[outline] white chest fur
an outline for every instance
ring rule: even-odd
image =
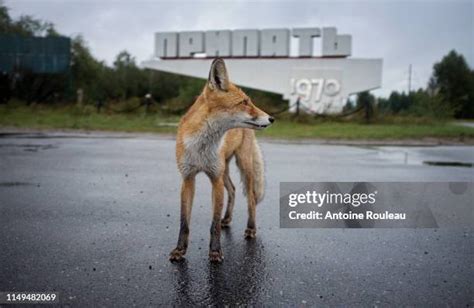
[[[195,134],[184,138],[185,153],[180,165],[181,172],[185,175],[201,172],[202,171],[210,175],[217,175],[223,167],[223,163],[220,159],[219,154],[222,146],[225,133],[226,130],[219,126],[217,123],[207,122],[203,129]]]

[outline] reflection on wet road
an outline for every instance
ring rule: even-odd
[[[181,305],[196,305],[203,306],[212,305],[218,303],[225,305],[234,305],[255,304],[263,302],[262,291],[266,273],[264,247],[260,240],[250,241],[242,241],[239,236],[239,241],[234,242],[231,230],[227,229],[223,233],[223,242],[226,253],[225,258],[225,266],[217,264],[207,264],[205,272],[207,287],[203,288],[201,275],[196,277],[193,274],[194,270],[188,268],[193,266],[188,260],[173,264],[175,271],[174,280],[176,297],[175,302]]]

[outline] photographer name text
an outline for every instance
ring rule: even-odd
[[[291,220],[406,220],[406,213],[385,211],[381,212],[373,211],[373,209],[362,210],[361,208],[356,212],[349,210],[326,209],[325,211],[319,211],[324,205],[331,205],[348,206],[354,208],[358,208],[362,206],[373,206],[376,202],[377,191],[370,193],[332,193],[328,191],[324,192],[310,191],[306,191],[306,193],[293,193],[288,195],[288,205],[291,209],[303,205],[307,207],[308,204],[316,209],[314,210],[306,210],[303,212],[295,210],[289,211],[288,215]]]

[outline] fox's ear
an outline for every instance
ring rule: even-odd
[[[221,58],[217,58],[212,62],[209,74],[208,83],[209,87],[213,90],[217,89],[223,91],[228,91],[229,87],[229,79],[226,67],[224,62]]]

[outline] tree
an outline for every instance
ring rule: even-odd
[[[72,39],[71,45],[72,51],[72,64],[71,71],[73,78],[75,90],[82,89],[84,93],[86,101],[92,101],[100,99],[104,96],[104,88],[101,83],[103,74],[106,72],[105,64],[96,60],[92,55],[82,36],[79,35]]]
[[[12,21],[8,11],[8,9],[5,5],[4,7],[3,1],[0,1],[0,33],[4,33],[8,32],[11,26]]]
[[[430,83],[430,87],[435,88],[445,101],[455,112],[455,117],[460,118],[474,118],[474,85],[473,72],[469,67],[463,55],[459,54],[454,50],[453,50],[443,57],[441,61],[435,64],[433,68],[433,74]]]
[[[427,117],[437,119],[448,119],[453,117],[454,111],[451,106],[444,101],[440,94],[436,94],[432,95],[429,91],[424,91],[420,89],[416,92],[414,92],[413,98],[414,100],[413,105],[409,108],[408,112],[412,115],[422,117]]]
[[[352,103],[348,98],[346,102],[346,103],[343,108],[342,113],[346,113],[350,112],[354,110],[354,107]]]
[[[55,28],[53,23],[44,21],[40,19],[35,18],[29,15],[23,15],[18,18],[18,20],[14,20],[10,17],[9,13],[9,9],[3,3],[3,1],[0,1],[0,33],[23,35],[24,36],[57,36],[58,34]]]
[[[142,97],[148,92],[149,84],[148,77],[145,71],[140,69],[135,62],[135,58],[131,56],[128,52],[124,50],[117,55],[113,65],[114,70],[117,84],[121,90],[120,96],[125,99],[127,99],[135,96]]]
[[[356,106],[359,108],[364,108],[364,118],[367,123],[370,122],[371,118],[373,117],[374,109],[375,97],[367,91],[366,91],[359,93],[357,96]]]

